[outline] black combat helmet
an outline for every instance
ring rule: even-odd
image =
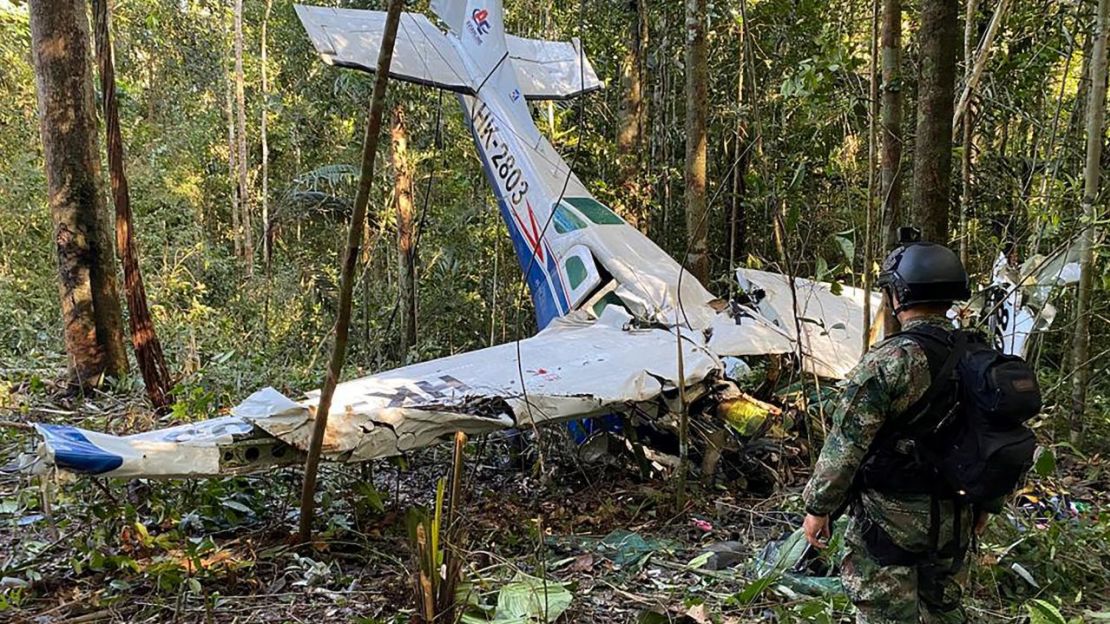
[[[899,304],[896,313],[915,305],[929,303],[946,304],[970,298],[967,274],[958,256],[947,247],[934,242],[904,242],[889,254],[883,263],[877,285],[883,289],[889,289],[897,298]]]

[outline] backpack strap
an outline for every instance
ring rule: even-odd
[[[967,333],[961,330],[951,332],[930,326],[923,326],[898,334],[910,338],[924,350],[930,362],[932,380],[926,392],[905,411],[912,416],[907,424],[913,423],[924,414],[935,400],[949,388],[949,382],[959,362],[967,350],[968,340]],[[934,368],[940,344],[948,353],[940,365]],[[934,344],[925,344],[926,340]]]
[[[966,351],[967,343],[967,335],[964,331],[949,332],[939,328],[922,327],[896,334],[910,338],[924,350],[929,359],[932,379],[930,385],[922,396],[907,408],[903,414],[911,414],[910,419],[896,428],[885,423],[871,444],[868,455],[894,441],[904,430],[907,425],[914,424],[940,395],[948,389],[948,383],[956,367]],[[944,353],[943,360],[939,360],[938,353]],[[949,341],[951,333],[955,334],[954,340]],[[927,341],[932,344],[922,344]],[[940,351],[941,345],[945,351]]]
[[[927,391],[904,412],[913,415],[908,423],[899,423],[903,426],[897,429],[886,423],[880,429],[861,462],[848,495],[837,510],[830,515],[833,520],[840,517],[850,507],[857,503],[862,486],[862,468],[877,451],[893,442],[904,430],[904,426],[913,422],[920,418],[933,401],[948,387],[947,383],[966,350],[967,336],[963,331],[956,331],[954,345],[950,337],[952,333],[946,330],[929,326],[924,326],[896,334],[908,336],[925,351],[929,361],[932,380]]]

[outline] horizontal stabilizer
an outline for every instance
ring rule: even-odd
[[[475,90],[468,78],[469,74],[459,53],[443,33],[424,15],[406,12],[401,15],[390,73],[392,78],[461,93],[474,94]],[[385,27],[386,12],[295,5],[296,12],[314,46],[326,63],[374,73]]]
[[[509,35],[507,39],[508,50],[524,97],[530,100],[561,100],[601,89],[603,85],[581,49],[581,43],[576,39],[572,42],[557,42],[523,38]]]
[[[392,78],[474,96],[477,87],[457,45],[424,15],[405,12],[401,17],[390,73]],[[509,55],[524,98],[531,100],[559,100],[600,89],[602,85],[588,59],[582,54],[579,42],[557,42],[506,36]],[[374,73],[385,24],[385,12],[299,5],[295,5],[297,14],[314,46],[326,63]]]

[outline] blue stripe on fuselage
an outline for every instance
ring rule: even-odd
[[[36,426],[54,454],[55,463],[58,467],[72,472],[92,474],[102,474],[122,466],[123,458],[94,444],[79,430],[71,426],[41,424]]]
[[[501,193],[498,181],[489,165],[485,152],[481,146],[480,141],[464,96],[459,94],[459,99],[467,124],[471,131],[483,170],[497,199],[501,216],[507,227],[522,271],[526,272],[525,278],[532,296],[537,320],[538,329],[543,329],[554,319],[565,314],[569,307],[566,296],[562,291],[554,256],[549,246],[543,241],[546,257],[546,264],[538,258],[533,261],[533,250],[516,224],[510,207],[507,200]],[[547,224],[540,224],[541,229]]]

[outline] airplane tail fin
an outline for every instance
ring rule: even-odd
[[[502,0],[433,0],[431,8],[455,33],[470,60],[475,63],[479,76],[486,77],[490,76],[506,58],[508,48],[503,18],[504,17]]]

